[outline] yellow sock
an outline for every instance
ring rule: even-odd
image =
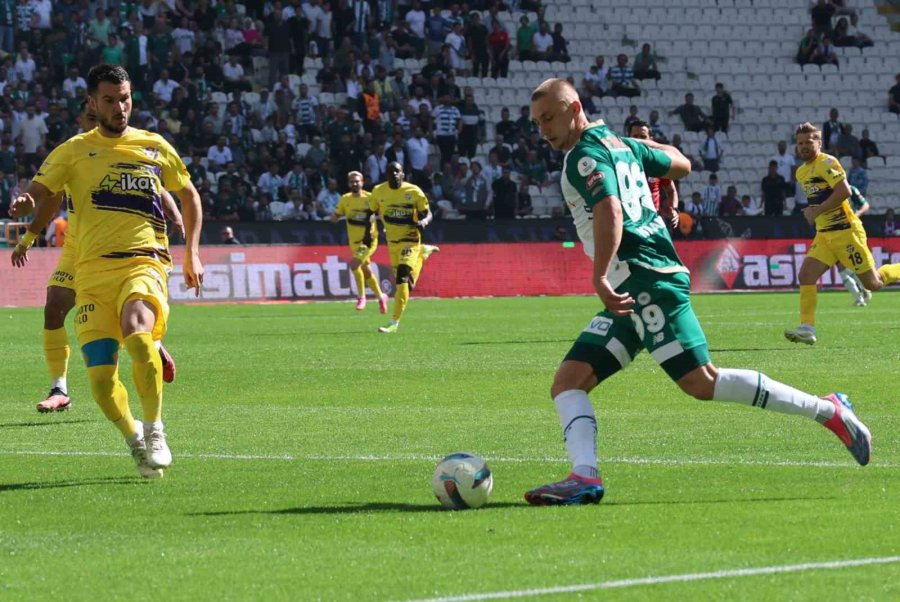
[[[382,292],[378,280],[374,275],[375,274],[370,274],[366,281],[366,285],[375,293],[376,297],[381,298]]]
[[[900,264],[886,264],[877,270],[880,276],[885,285],[888,285],[900,280]]]
[[[410,296],[409,285],[405,283],[401,284],[398,284],[396,290],[394,300],[393,321],[398,322],[404,312]]]
[[[71,351],[65,327],[56,329],[43,331],[44,349],[46,361],[50,378],[53,383],[53,387],[57,387],[66,392],[66,386],[67,366]]]
[[[800,323],[815,326],[815,315],[817,300],[817,285],[800,285]]]
[[[134,420],[128,404],[128,395],[126,390],[119,379],[116,365],[96,365],[88,368],[88,375],[94,397],[104,414],[120,431],[126,439],[133,437],[137,432]]]
[[[361,266],[351,270],[352,274],[357,286],[358,294],[358,298],[362,298],[365,297],[365,280],[363,272]]]
[[[148,422],[159,422],[161,418],[162,396],[162,363],[151,334],[146,332],[132,334],[125,338],[124,345],[132,359],[135,388],[140,398],[143,411],[143,421]]]

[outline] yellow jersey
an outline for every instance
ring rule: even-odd
[[[810,205],[818,205],[824,202],[832,193],[835,185],[846,179],[846,173],[837,158],[821,152],[816,158],[809,162],[804,163],[796,170],[796,178],[802,187]],[[833,210],[820,214],[815,221],[817,231],[822,232],[841,230],[850,228],[851,224],[859,222],[859,218],[852,212],[848,199],[844,199],[838,207]]]
[[[348,238],[350,246],[355,247],[361,244],[371,245],[372,241],[377,240],[377,225],[370,219],[373,212],[370,201],[371,195],[368,191],[360,190],[360,196],[356,196],[351,193],[347,193],[341,196],[335,210],[335,215],[346,216]]]
[[[374,187],[371,196],[371,207],[381,218],[384,224],[386,238],[389,245],[409,242],[421,244],[421,231],[416,222],[424,218],[429,210],[429,205],[426,195],[418,186],[405,182],[397,189],[391,189],[389,183],[385,182]]]
[[[99,129],[74,136],[53,150],[40,167],[34,181],[44,185],[54,194],[65,189],[69,196],[70,210],[78,216],[76,266],[112,259],[123,259],[143,257],[156,259],[169,268],[172,264],[160,191],[164,188],[177,191],[184,188],[190,179],[182,159],[167,141],[155,133],[129,128],[120,138],[101,136]]]

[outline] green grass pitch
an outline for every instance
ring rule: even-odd
[[[398,335],[380,335],[375,329],[385,322],[374,304],[358,315],[350,303],[174,307],[166,342],[178,362],[178,380],[166,388],[164,415],[175,462],[162,481],[142,482],[117,432],[91,400],[84,368],[77,354],[70,363],[71,412],[38,416],[33,407],[46,391],[38,310],[0,309],[0,600],[123,600],[149,596],[159,600],[409,600],[509,592],[701,573],[717,576],[688,582],[631,583],[612,589],[561,590],[525,598],[631,600],[900,600],[900,562],[728,577],[725,571],[900,555],[900,407],[897,376],[900,359],[900,294],[877,294],[869,308],[852,308],[849,293],[830,293],[819,297],[819,343],[813,348],[786,343],[780,332],[796,325],[797,295],[698,295],[693,300],[718,366],[759,369],[774,378],[817,394],[847,391],[874,434],[871,466],[859,468],[834,435],[812,421],[730,404],[694,401],[680,392],[646,353],[594,393],[606,497],[598,507],[529,508],[521,496],[526,489],[566,475],[568,468],[556,413],[547,395],[553,374],[571,342],[597,309],[599,301],[589,297],[412,301]],[[436,459],[458,449],[482,454],[495,474],[490,505],[476,511],[440,511],[429,486]],[[123,351],[122,373],[130,391],[130,364]]]

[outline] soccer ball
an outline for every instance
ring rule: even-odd
[[[438,500],[445,508],[458,510],[459,509],[478,508],[487,502],[491,494],[493,482],[491,471],[482,457],[466,452],[457,452],[447,456],[440,461],[435,469],[432,481],[433,490]]]

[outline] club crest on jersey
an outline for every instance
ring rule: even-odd
[[[578,161],[577,168],[578,172],[581,176],[586,177],[595,169],[596,165],[596,161],[592,158],[587,156],[582,158]]]
[[[144,147],[143,152],[152,160],[156,160],[159,156],[159,149],[155,147]]]
[[[404,194],[404,200],[408,201],[412,200],[412,194],[410,193],[406,193],[408,194]]]
[[[605,175],[600,171],[595,171],[594,173],[590,174],[587,178],[586,184],[588,188],[592,188],[596,184],[603,181]]]

